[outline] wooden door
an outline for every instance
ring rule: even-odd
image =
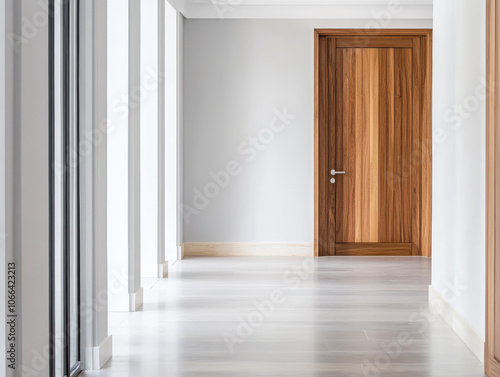
[[[430,217],[430,208],[423,210],[423,206],[430,205],[430,196],[424,186],[430,184],[429,172],[430,166],[430,146],[423,143],[423,132],[430,132],[430,117],[424,111],[430,113],[430,91],[426,90],[427,80],[427,55],[423,53],[428,44],[428,31],[423,35],[378,35],[356,34],[348,35],[319,35],[317,42],[317,96],[317,158],[316,162],[317,186],[317,210],[316,255],[430,255],[430,240],[424,240],[426,251],[422,252],[422,237],[430,237]]]

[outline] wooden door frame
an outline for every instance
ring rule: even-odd
[[[328,91],[326,83],[320,80],[321,74],[326,67],[326,47],[320,43],[320,38],[330,36],[334,37],[351,36],[362,38],[379,37],[421,37],[424,68],[422,74],[422,87],[423,91],[421,104],[422,124],[421,136],[423,151],[426,146],[427,153],[422,153],[421,159],[422,171],[421,210],[421,235],[419,255],[431,257],[432,205],[432,58],[432,29],[315,29],[315,37],[315,148],[315,201],[314,206],[315,214],[314,252],[316,257],[332,255],[329,249],[328,232],[328,213],[326,203],[326,192],[325,188],[329,177],[320,173],[327,162],[327,131],[328,121],[326,109]]]
[[[487,0],[487,30],[486,34],[487,42],[487,89],[488,94],[486,108],[486,186],[486,328],[485,355],[484,360],[486,373],[491,377],[500,376],[500,363],[495,357],[495,335],[496,331],[495,322],[495,296],[500,293],[496,290],[495,277],[500,274],[497,257],[500,257],[500,235],[494,232],[500,225],[500,163],[500,134],[498,130],[500,118],[500,95],[496,84],[500,77],[500,39],[497,35],[500,31],[500,0]]]

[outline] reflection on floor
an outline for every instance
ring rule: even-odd
[[[423,258],[241,258],[189,258],[171,267],[169,278],[146,284],[144,310],[136,313],[110,314],[110,327],[113,337],[114,356],[102,371],[88,372],[82,376],[119,377],[196,376],[233,377],[279,376],[324,377],[328,376],[365,377],[387,376],[410,377],[440,376],[467,377],[484,376],[481,363],[439,316],[431,314],[428,309],[427,291],[430,280],[430,260]]]

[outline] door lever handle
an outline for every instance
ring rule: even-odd
[[[346,174],[345,171],[341,171],[331,170],[331,175],[334,176],[338,174]]]

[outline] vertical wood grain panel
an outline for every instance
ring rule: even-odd
[[[486,138],[486,152],[487,156],[486,163],[487,180],[486,185],[486,312],[485,372],[491,377],[500,377],[500,262],[500,242],[498,229],[500,220],[500,137],[499,127],[500,119],[500,96],[497,84],[500,78],[500,0],[487,0],[487,78],[488,92],[486,117],[487,121]]]
[[[421,256],[432,257],[432,161],[432,149],[433,145],[432,138],[432,47],[432,35],[425,38],[421,38],[421,42],[424,66],[422,70],[424,75],[423,79],[422,116],[422,128],[421,132],[422,146],[422,162],[421,169],[422,173],[421,218]]]
[[[327,199],[328,189],[327,183],[328,175],[325,174],[328,164],[328,137],[327,128],[323,126],[328,123],[329,106],[328,101],[327,52],[326,38],[322,38],[316,33],[315,45],[316,55],[316,69],[315,80],[316,84],[315,99],[316,106],[315,107],[315,204],[317,208],[328,208],[328,203]],[[328,210],[319,210],[315,212],[315,256],[328,255],[328,246],[327,241],[329,232],[328,225]]]
[[[386,84],[387,88],[387,141],[386,150],[381,152],[381,156],[385,156],[387,163],[386,167],[387,169],[383,174],[383,178],[387,184],[385,195],[386,200],[384,208],[386,223],[386,227],[384,232],[387,242],[400,242],[395,237],[394,212],[398,209],[394,208],[394,187],[390,179],[391,174],[394,174],[394,168],[396,156],[395,153],[395,146],[396,142],[395,137],[395,98],[394,94],[395,84],[395,59],[394,61],[395,49],[388,49],[387,70],[387,80]]]
[[[335,213],[336,201],[336,190],[337,186],[332,184],[329,182],[330,172],[336,165],[335,151],[333,151],[329,147],[327,159],[329,162],[325,169],[324,173],[327,178],[328,206],[328,229],[327,240],[328,250],[327,255],[335,255],[335,239],[336,219],[337,217]],[[327,52],[328,50],[328,104],[335,104],[336,90],[335,86],[337,65],[336,62],[336,39],[328,39]],[[336,145],[336,133],[335,135],[337,113],[336,106],[329,105],[328,122],[327,130],[328,136],[328,146]]]
[[[380,212],[379,223],[379,242],[395,242],[393,227],[393,214],[394,194],[392,184],[389,178],[393,172],[395,155],[394,148],[395,139],[394,126],[394,77],[395,73],[394,68],[394,49],[380,49],[380,83],[379,88],[380,92],[379,137],[379,205]]]
[[[385,232],[388,226],[386,212],[387,203],[385,194],[387,190],[387,182],[385,179],[385,173],[387,170],[387,161],[383,152],[387,150],[388,138],[388,126],[389,121],[387,111],[388,93],[387,82],[388,78],[387,77],[388,53],[387,49],[380,49],[379,52],[379,132],[379,150],[378,169],[379,173],[378,180],[378,200],[379,206],[378,229],[378,234],[379,242],[388,242],[388,238]]]
[[[500,134],[499,128],[500,114],[500,97],[498,94],[498,81],[500,77],[499,44],[500,3],[495,2],[495,6],[493,11],[495,18],[491,26],[494,30],[495,37],[490,38],[495,40],[494,46],[490,46],[492,50],[489,55],[492,66],[489,72],[489,88],[492,92],[489,103],[489,118],[488,132],[493,143],[489,145],[489,153],[491,153],[491,159],[488,165],[489,169],[488,174],[492,178],[490,187],[488,191],[493,197],[489,197],[490,210],[493,214],[493,234],[489,233],[493,256],[491,260],[493,267],[493,276],[489,276],[492,282],[489,288],[493,288],[493,305],[492,303],[494,325],[492,337],[494,346],[492,350],[492,355],[494,360],[491,364],[496,367],[500,361],[500,234],[499,230],[500,212]],[[497,372],[493,375],[500,375]]]
[[[402,190],[402,162],[404,158],[402,151],[402,139],[403,129],[406,125],[403,122],[403,116],[404,106],[402,94],[403,90],[402,83],[402,75],[405,70],[404,61],[404,49],[395,49],[394,54],[394,145],[393,167],[389,174],[388,178],[393,195],[393,206],[392,215],[393,215],[391,228],[393,238],[392,242],[403,242],[403,215],[402,211],[404,202],[410,202],[411,196],[404,196]]]
[[[335,131],[337,143],[339,144],[344,142],[343,128],[344,116],[344,105],[343,101],[344,87],[343,77],[344,77],[344,49],[337,49],[335,54],[337,63],[335,89],[336,96],[334,105],[336,110]],[[344,207],[343,196],[344,184],[340,185],[335,185],[336,207],[331,209],[335,214],[339,221],[336,221],[335,238],[340,242],[339,236],[346,227],[343,220],[343,205]],[[335,167],[330,167],[337,170],[345,170],[344,165],[343,150],[340,148],[335,148]]]
[[[361,59],[356,62],[361,66],[357,70],[357,100],[356,123],[357,127],[356,136],[356,203],[356,242],[378,242],[379,237],[378,232],[379,214],[378,181],[379,177],[378,162],[379,158],[378,121],[378,90],[379,86],[378,79],[378,49],[358,49]]]
[[[355,232],[356,216],[354,204],[357,189],[356,184],[356,156],[355,152],[356,136],[356,104],[357,100],[356,95],[356,64],[355,49],[346,49],[346,58],[344,61],[344,91],[345,95],[344,99],[348,114],[344,114],[344,145],[342,146],[346,168],[347,174],[343,177],[344,181],[344,196],[346,205],[344,205],[345,212],[343,220],[346,222],[347,229],[343,237],[349,242],[355,242]]]
[[[374,189],[374,182],[372,178],[372,163],[371,159],[372,155],[371,137],[373,132],[372,130],[374,126],[372,119],[373,105],[371,101],[373,97],[373,80],[371,76],[371,67],[374,54],[377,50],[364,48],[365,49],[359,49],[361,57],[361,68],[361,94],[359,102],[361,106],[361,118],[358,124],[362,134],[357,139],[361,145],[359,158],[361,162],[360,173],[362,179],[360,183],[361,194],[360,203],[361,209],[357,215],[361,218],[361,233],[360,242],[376,242],[376,239],[372,239],[372,234],[371,229],[373,221],[371,209],[372,208],[371,197],[371,193]]]
[[[412,166],[411,162],[412,144],[413,112],[412,89],[412,74],[413,70],[412,61],[412,49],[405,49],[403,56],[403,69],[400,76],[402,91],[401,90],[402,114],[402,150],[401,173],[401,188],[403,197],[411,197],[411,182]],[[403,242],[412,242],[412,225],[411,200],[402,200],[402,234]]]
[[[379,104],[379,53],[378,49],[370,49],[367,55],[369,68],[368,69],[369,97],[369,124],[370,122],[369,132],[370,138],[369,143],[370,165],[370,195],[369,199],[370,203],[369,217],[370,221],[369,238],[369,242],[379,242],[379,193]]]
[[[355,83],[356,79],[355,60],[355,53],[354,49],[342,49],[343,53],[343,84],[342,103],[343,107],[342,132],[342,144],[341,153],[343,157],[342,169],[347,173],[342,177],[343,181],[341,185],[337,185],[343,187],[343,195],[339,202],[338,208],[342,208],[338,218],[342,219],[341,230],[337,237],[336,242],[355,242],[355,218],[354,203],[356,190],[355,171],[356,167],[355,154],[355,132],[356,128],[355,119],[355,108],[356,98]]]
[[[365,205],[364,200],[364,193],[369,182],[366,182],[363,169],[364,167],[364,139],[366,126],[364,106],[364,97],[363,92],[367,85],[363,85],[363,74],[362,49],[357,48],[353,49],[354,57],[355,82],[354,89],[354,100],[353,104],[354,110],[354,120],[353,125],[355,137],[354,138],[355,149],[354,156],[355,160],[354,169],[348,172],[355,176],[354,191],[355,189],[354,206],[355,229],[354,242],[363,242],[363,225],[366,215],[363,210]]]
[[[413,45],[413,59],[412,63],[413,69],[413,76],[412,80],[413,84],[413,109],[412,148],[411,162],[412,168],[412,196],[411,200],[412,206],[412,240],[413,242],[412,255],[420,255],[421,235],[421,181],[421,115],[422,109],[421,104],[422,82],[422,73],[421,75],[422,66],[421,41],[419,37],[415,37]]]

